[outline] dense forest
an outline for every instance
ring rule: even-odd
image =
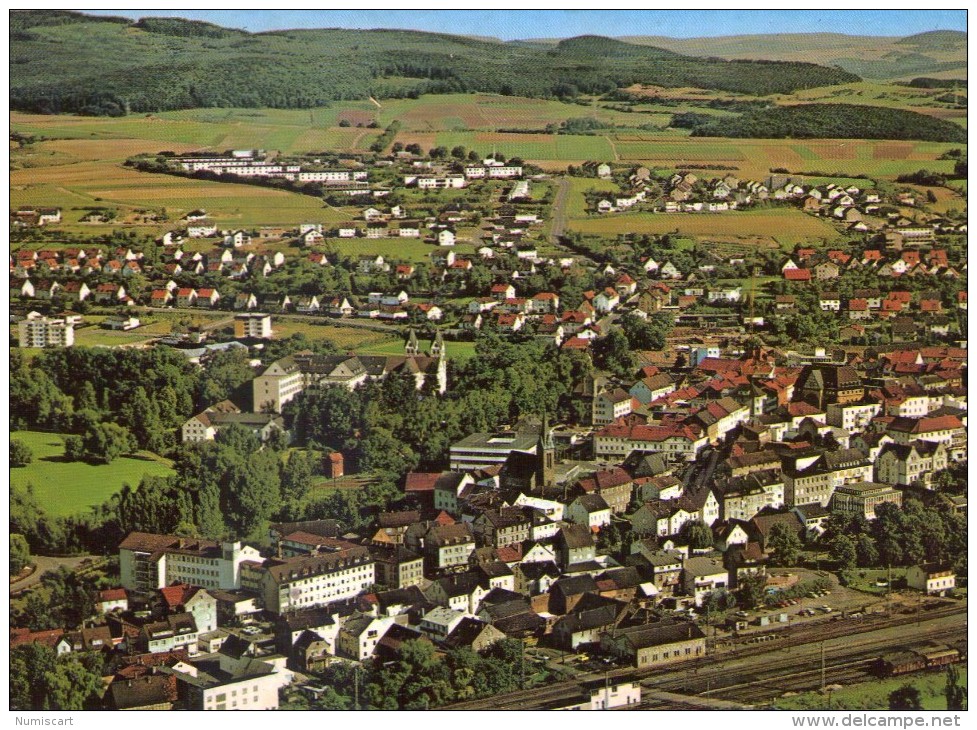
[[[252,107],[301,108],[325,105],[335,100],[416,96],[425,93],[486,92],[533,97],[571,98],[581,94],[604,94],[638,82],[673,87],[691,86],[760,95],[856,81],[858,77],[842,70],[808,63],[726,60],[685,56],[662,49],[591,36],[565,40],[550,48],[486,41],[449,35],[393,30],[358,31],[337,29],[281,31],[254,34],[176,18],[146,18],[137,22],[56,11],[26,11],[12,14],[10,41],[11,108],[42,113],[74,112],[111,115],[199,107]]]
[[[818,138],[919,140],[967,143],[967,131],[956,124],[927,115],[905,110],[869,106],[838,104],[809,104],[805,105],[771,107],[749,111],[738,117],[707,122],[703,120],[693,126],[692,136],[707,137],[764,138]],[[689,120],[682,119],[686,126]]]

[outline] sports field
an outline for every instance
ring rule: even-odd
[[[64,444],[62,435],[27,431],[11,432],[11,438],[21,440],[33,450],[34,461],[29,466],[10,469],[11,487],[22,489],[31,484],[42,508],[52,516],[82,515],[90,508],[105,502],[126,483],[135,488],[144,476],[169,476],[173,474],[171,462],[148,452],[141,452],[136,458],[119,458],[107,465],[92,465],[82,462],[67,462],[63,460]]]

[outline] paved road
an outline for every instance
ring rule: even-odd
[[[553,221],[549,236],[549,244],[558,244],[565,230],[567,222],[566,203],[570,188],[570,182],[565,178],[561,178],[557,181],[558,189],[554,199],[552,210],[552,215]]]
[[[32,560],[36,568],[30,576],[10,584],[10,593],[14,594],[38,584],[43,574],[56,571],[63,566],[73,570],[78,567],[80,563],[86,559],[96,560],[98,556],[88,555],[77,555],[79,556],[63,557],[32,556]]]

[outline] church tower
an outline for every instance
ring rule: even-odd
[[[445,345],[441,331],[438,330],[432,343],[430,354],[432,357],[439,358],[443,358],[445,355]]]
[[[555,486],[555,460],[556,452],[555,443],[552,437],[552,433],[549,427],[547,415],[544,410],[539,440],[537,446],[538,465],[537,470],[537,484],[541,489]]]
[[[437,381],[439,394],[444,394],[447,389],[447,358],[445,345],[441,331],[438,329],[429,354],[437,360]]]
[[[419,345],[416,334],[413,328],[408,328],[408,336],[405,345],[405,355],[410,356],[415,356],[419,354]]]

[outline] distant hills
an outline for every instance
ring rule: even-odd
[[[50,113],[122,114],[199,107],[250,107],[305,108],[345,99],[412,97],[424,93],[488,92],[510,95],[571,99],[582,94],[602,94],[637,83],[671,87],[689,86],[758,96],[857,81],[856,73],[800,60],[757,60],[706,58],[671,48],[595,36],[564,39],[555,44],[517,43],[414,31],[321,29],[253,33],[180,18],[147,18],[137,21],[62,11],[22,11],[10,13],[10,102],[13,109]]]
[[[907,80],[920,76],[967,79],[967,34],[960,31],[932,31],[905,37],[885,37],[826,34],[747,35],[682,39],[654,36],[631,36],[618,38],[625,42],[662,48],[683,54],[720,57],[727,59],[761,59],[785,61],[804,61],[839,67],[869,80]]]

